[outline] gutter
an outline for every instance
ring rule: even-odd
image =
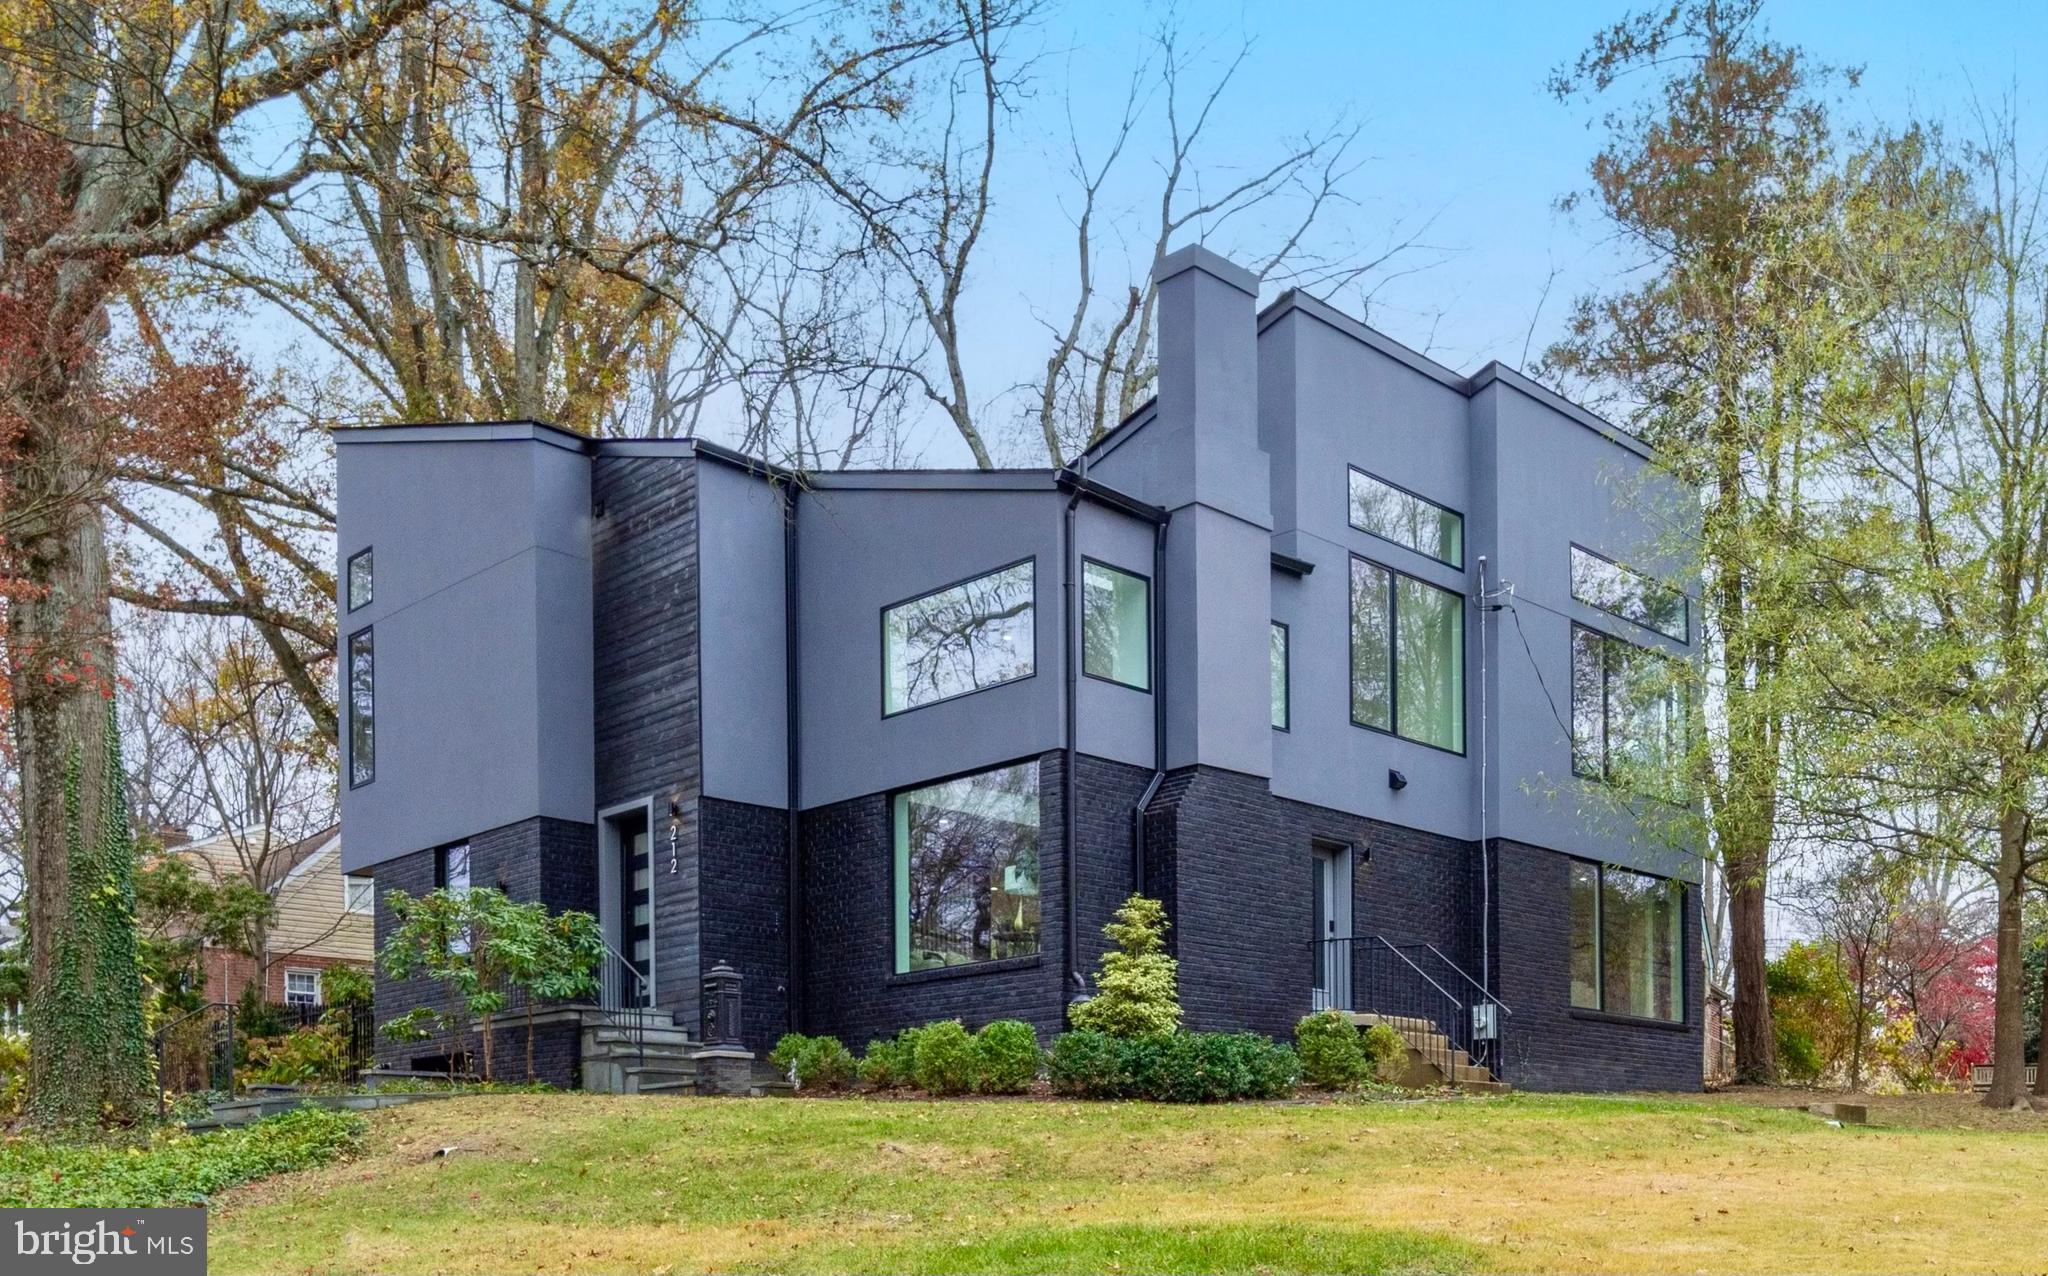
[[[797,517],[798,484],[790,482],[783,485],[785,677],[787,919],[786,1000],[789,1031],[800,1032],[804,1024],[801,941],[803,909],[800,820],[800,783],[801,779],[799,645],[800,574]]]
[[[1062,627],[1063,643],[1064,756],[1062,769],[1063,945],[1065,994],[1063,1004],[1085,990],[1085,982],[1079,970],[1077,912],[1078,895],[1077,796],[1078,662],[1077,642],[1078,626],[1076,567],[1076,511],[1085,494],[1085,472],[1066,485],[1071,494],[1064,508],[1062,525],[1063,603]]]

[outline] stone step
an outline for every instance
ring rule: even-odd
[[[679,1028],[650,1026],[637,1032],[626,1027],[585,1027],[584,1034],[585,1042],[634,1044],[639,1043],[695,1047],[698,1043],[685,1031]]]
[[[582,1054],[586,1057],[598,1056],[613,1057],[636,1057],[641,1055],[682,1058],[687,1058],[700,1048],[697,1043],[660,1041],[635,1042],[628,1040],[595,1041],[586,1038],[582,1045]]]
[[[1439,1031],[1437,1025],[1427,1018],[1416,1016],[1381,1014],[1374,1012],[1354,1012],[1349,1013],[1350,1021],[1362,1028],[1385,1024],[1401,1032],[1434,1033]]]

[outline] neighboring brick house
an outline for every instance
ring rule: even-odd
[[[1672,536],[1691,526],[1693,501],[1660,478],[1643,443],[1505,367],[1460,376],[1310,297],[1287,291],[1261,311],[1249,273],[1198,247],[1159,262],[1157,397],[1061,470],[790,473],[695,439],[592,439],[536,423],[451,424],[337,431],[346,865],[375,876],[380,930],[388,890],[495,884],[517,897],[598,912],[617,956],[652,979],[651,1004],[697,1031],[704,972],[726,962],[745,976],[745,1040],[759,1051],[791,1027],[864,1041],[933,1018],[1024,1018],[1049,1037],[1085,994],[1111,910],[1135,889],[1167,903],[1189,1025],[1283,1034],[1318,1005],[1425,1018],[1477,1046],[1511,1083],[1541,1088],[1696,1087],[1702,1058],[1698,848],[1669,829],[1682,805],[1617,801],[1615,778],[1672,760],[1686,713],[1643,655],[1692,660],[1697,638]],[[381,981],[380,1016],[426,1002],[433,989]],[[452,1046],[380,1047],[392,1063]]]
[[[340,827],[336,824],[303,839],[273,846],[264,827],[168,846],[166,851],[190,861],[213,882],[250,878],[259,864],[276,904],[264,954],[251,956],[208,943],[200,956],[207,1002],[237,1002],[246,986],[260,978],[262,999],[281,1004],[324,1004],[323,972],[337,963],[368,969],[374,959],[372,879],[342,872]]]

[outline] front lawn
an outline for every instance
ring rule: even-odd
[[[379,1112],[361,1158],[240,1188],[216,1203],[209,1252],[214,1271],[480,1272],[741,1270],[919,1272],[1266,1271],[2042,1271],[2048,1264],[2038,1185],[2048,1157],[2048,1121],[2025,1131],[1837,1129],[1804,1114],[1735,1105],[1518,1095],[1486,1100],[1196,1107],[996,1101],[702,1100],[563,1094],[465,1098]]]

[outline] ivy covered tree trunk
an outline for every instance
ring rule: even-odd
[[[8,633],[22,780],[31,944],[29,1113],[43,1125],[134,1121],[148,1108],[151,1085],[135,927],[135,856],[114,707],[104,548],[97,511],[66,502],[45,534],[25,542],[48,588],[12,608]]]

